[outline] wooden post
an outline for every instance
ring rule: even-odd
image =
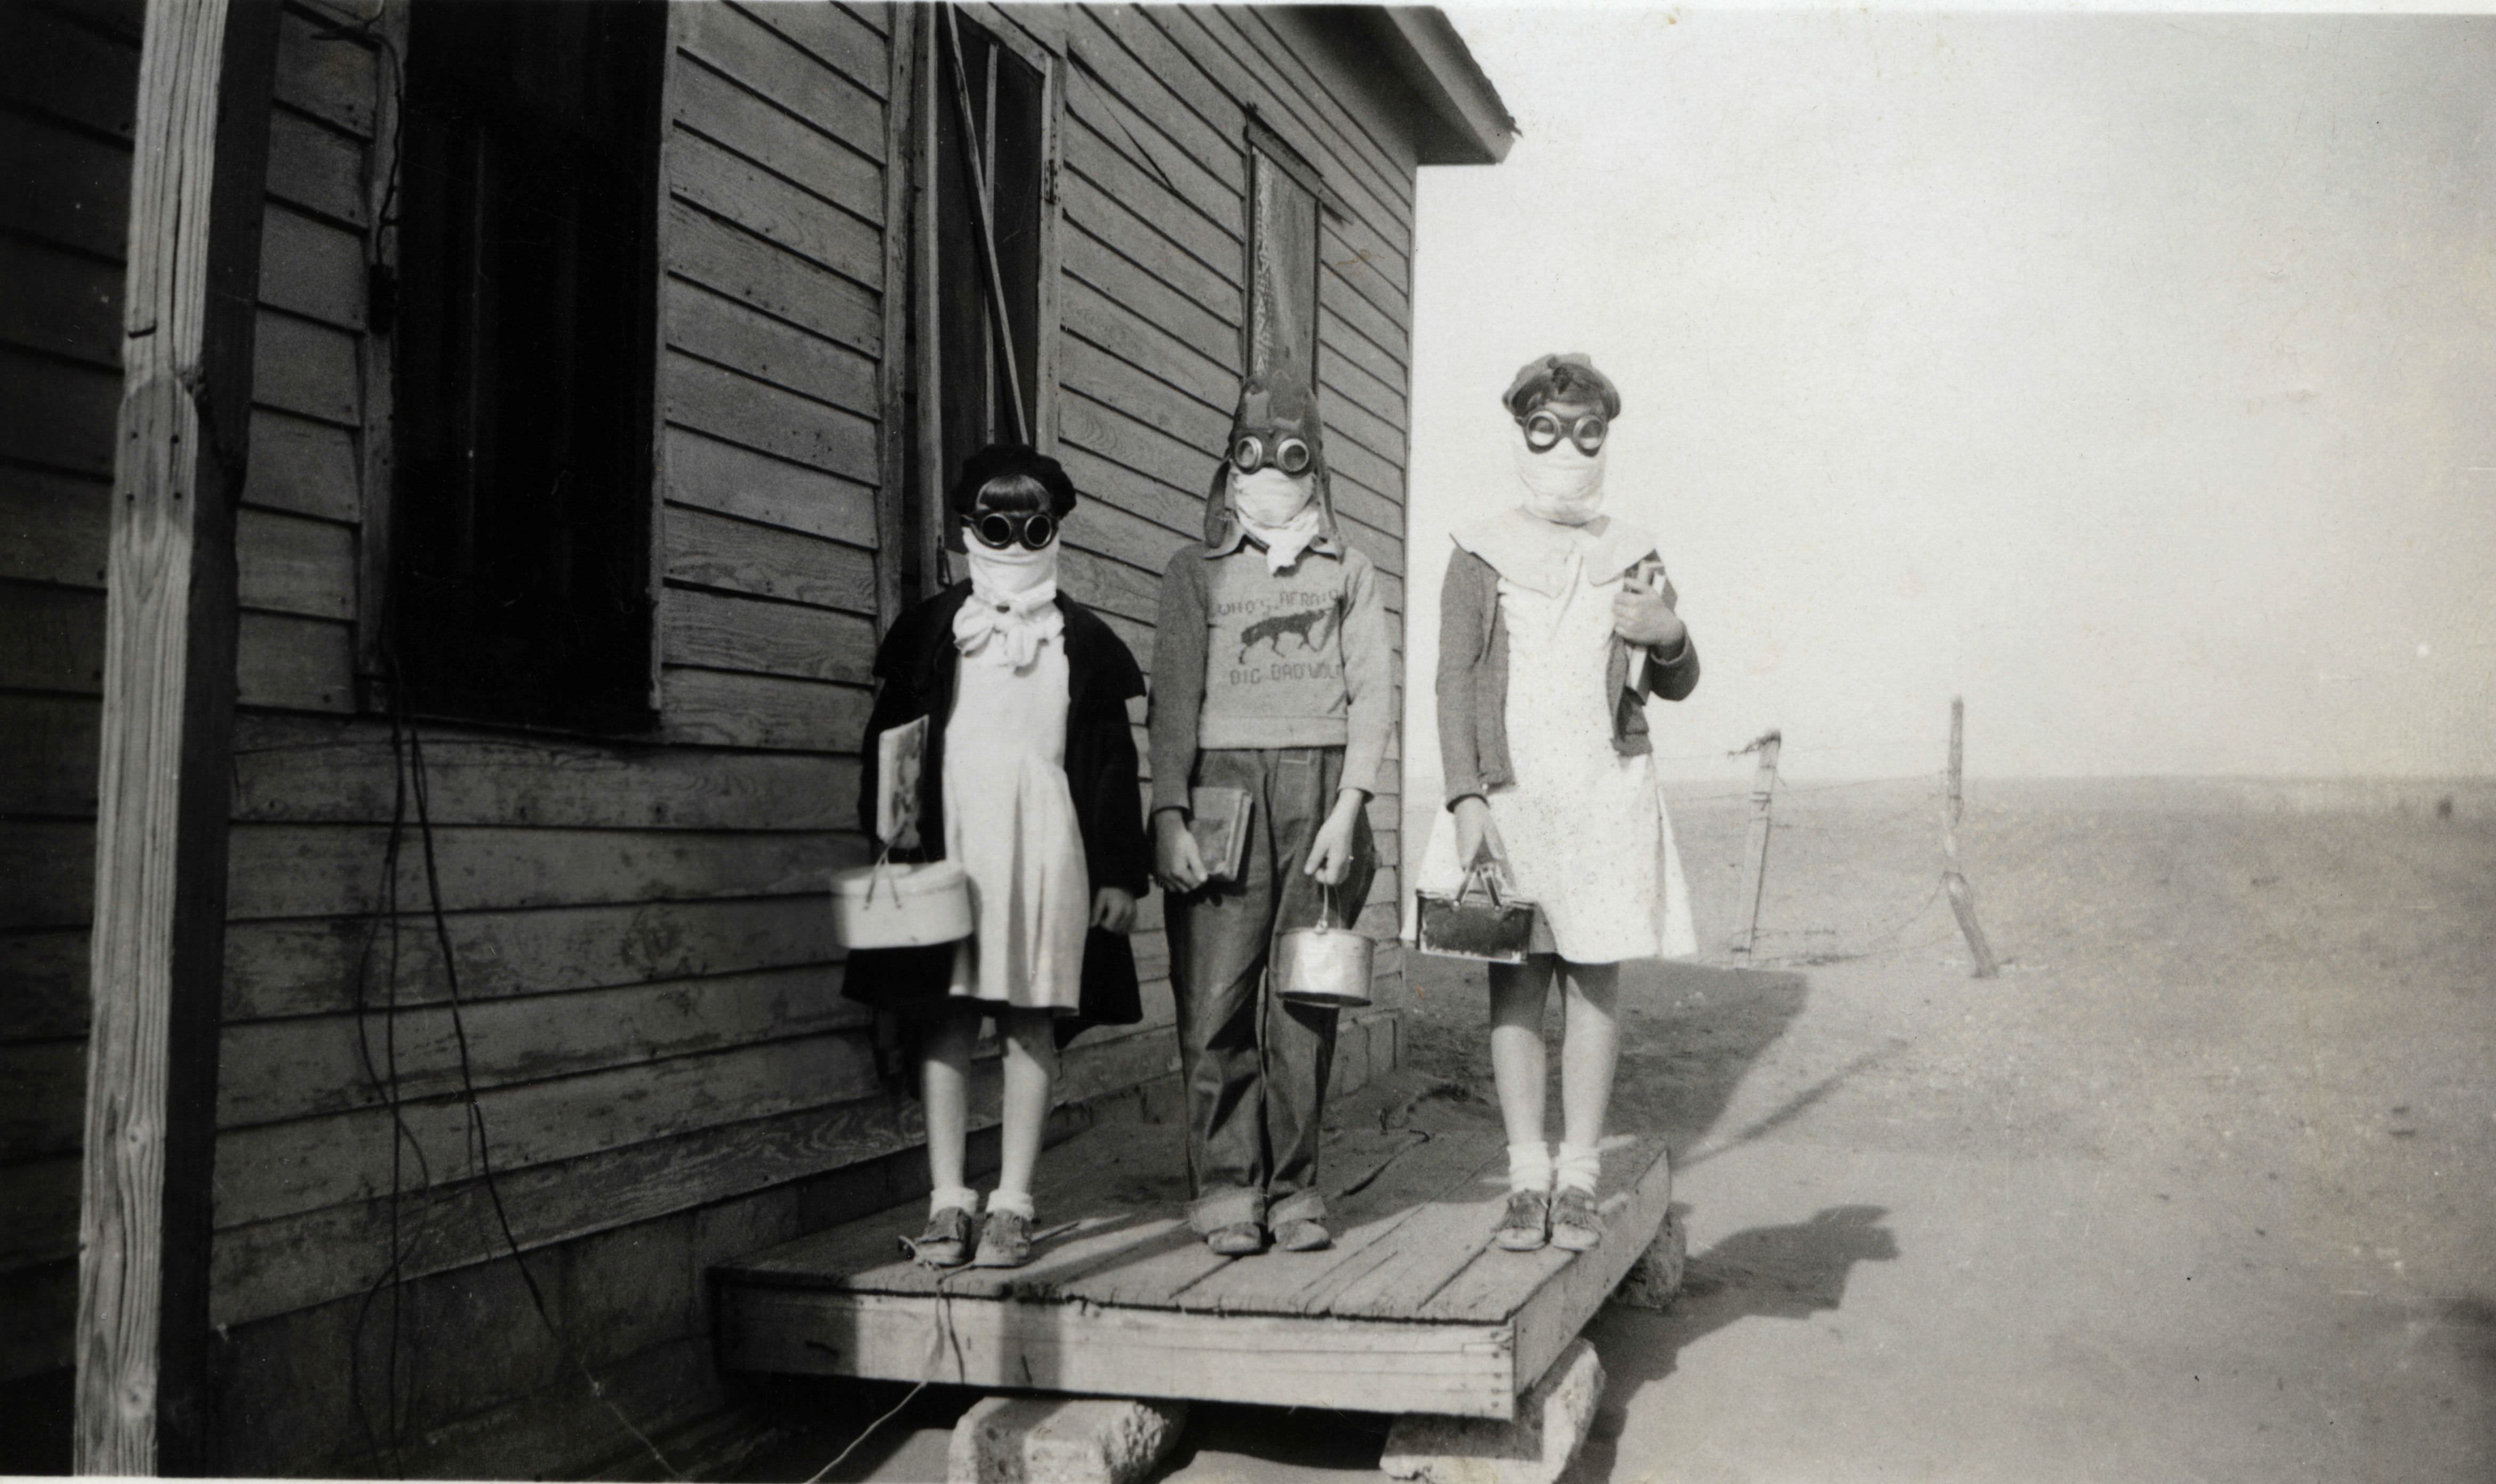
[[[879,429],[880,481],[877,496],[876,599],[879,634],[889,631],[908,604],[901,575],[912,532],[907,505],[911,395],[913,194],[918,161],[913,130],[917,96],[916,70],[920,28],[905,10],[896,10],[889,44],[886,137],[883,333],[880,384],[882,420]],[[941,483],[941,476],[930,474],[920,482],[931,488]]]
[[[246,459],[262,200],[279,7],[273,0],[147,0],[140,66],[122,349],[124,379],[112,495],[91,966],[93,1007],[85,1111],[77,1352],[75,1469],[82,1474],[197,1473],[206,1469],[209,1234],[236,632],[234,513]]]
[[[1991,978],[1998,974],[1998,967],[1976,916],[1973,891],[1961,870],[1957,828],[1963,806],[1963,747],[1964,714],[1963,697],[1952,697],[1946,795],[1944,844],[1946,862],[1944,884],[1954,914],[1972,952],[1975,978]]]
[[[1751,794],[1752,815],[1746,850],[1744,925],[1732,952],[1738,963],[1747,963],[1755,947],[1771,825],[1770,810],[1781,746],[1781,732],[1773,729],[1760,736],[1746,751],[1757,752],[1759,759]]]
[[[895,9],[895,18],[916,15],[918,79],[911,101],[916,210],[911,247],[915,260],[915,273],[905,291],[914,309],[913,386],[917,402],[919,498],[911,532],[910,561],[919,574],[909,599],[930,597],[947,587],[946,556],[949,516],[946,501],[941,306],[941,262],[940,203],[943,172],[937,145],[940,135],[936,84],[942,69],[936,4]]]

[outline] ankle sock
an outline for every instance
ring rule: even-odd
[[[1528,1191],[1547,1193],[1552,1188],[1554,1168],[1548,1145],[1539,1142],[1508,1145],[1509,1182],[1512,1192]]]
[[[966,1187],[938,1188],[931,1191],[929,1207],[931,1217],[945,1209],[959,1209],[976,1216],[980,1209],[980,1198],[977,1190]]]
[[[1564,1142],[1559,1145],[1557,1157],[1554,1162],[1556,1183],[1559,1188],[1576,1190],[1591,1194],[1597,1190],[1600,1176],[1600,1153],[1597,1147],[1576,1145]]]
[[[1029,1221],[1036,1219],[1036,1207],[1030,1191],[1009,1191],[1001,1189],[990,1195],[986,1207],[991,1213],[1004,1212],[1018,1215]]]

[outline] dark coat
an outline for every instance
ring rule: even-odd
[[[1140,670],[1125,643],[1098,615],[1060,594],[1071,686],[1065,766],[1093,890],[1116,886],[1141,899],[1151,884],[1151,853],[1142,819],[1139,764],[1126,701],[1146,692]],[[862,745],[860,827],[872,835],[878,788],[878,739],[885,730],[923,716],[930,720],[920,788],[919,848],[892,852],[897,861],[931,861],[944,855],[943,777],[947,726],[953,704],[959,659],[952,635],[953,618],[971,591],[966,580],[913,607],[898,619],[880,645],[874,669],[879,686]],[[847,996],[913,1019],[925,1019],[945,1009],[953,944],[922,948],[859,950],[850,954],[843,982]],[[1141,1018],[1138,974],[1127,937],[1094,928],[1086,936],[1078,1015],[1058,1020],[1060,1044],[1090,1025],[1138,1023]]]

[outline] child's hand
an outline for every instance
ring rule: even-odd
[[[1341,884],[1350,872],[1354,857],[1355,833],[1365,796],[1360,790],[1348,788],[1339,793],[1335,806],[1319,831],[1311,847],[1304,872],[1329,886]]]
[[[1478,795],[1469,795],[1457,801],[1452,810],[1457,860],[1468,871],[1486,850],[1492,860],[1501,867],[1501,875],[1505,876],[1504,843],[1500,840],[1487,801]]]
[[[1667,650],[1678,645],[1686,635],[1686,627],[1674,612],[1669,599],[1664,594],[1633,581],[1626,581],[1612,603],[1615,631],[1630,643]]]
[[[1204,884],[1206,874],[1198,846],[1186,817],[1176,808],[1158,811],[1154,816],[1156,875],[1166,891],[1173,895],[1183,895]]]
[[[1090,925],[1117,934],[1126,934],[1133,926],[1137,910],[1137,898],[1123,889],[1106,886],[1096,890]]]

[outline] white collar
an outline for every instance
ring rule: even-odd
[[[1571,558],[1576,558],[1597,586],[1617,579],[1643,558],[1661,549],[1653,534],[1609,515],[1600,515],[1582,527],[1566,527],[1544,519],[1519,507],[1513,507],[1451,532],[1455,544],[1489,564],[1504,579],[1554,598],[1565,593],[1571,581]]]

